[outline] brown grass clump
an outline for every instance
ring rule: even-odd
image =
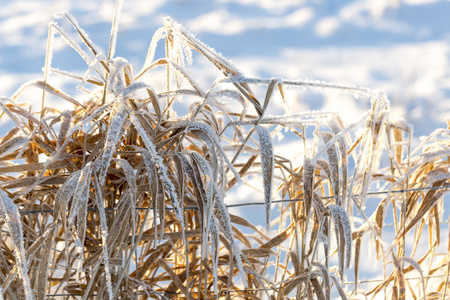
[[[389,103],[385,95],[364,89],[317,82],[254,79],[245,77],[226,60],[170,19],[154,34],[143,69],[136,76],[127,60],[113,57],[118,21],[115,17],[108,57],[101,54],[68,12],[59,15],[70,22],[82,39],[86,51],[56,23],[50,23],[49,44],[44,79],[26,84],[10,98],[1,98],[2,117],[15,125],[0,140],[0,207],[1,217],[0,294],[3,299],[42,299],[64,295],[70,298],[141,299],[153,298],[168,299],[329,299],[335,295],[344,299],[382,295],[393,299],[448,298],[449,254],[440,252],[443,196],[449,186],[449,129],[438,130],[425,139],[415,151],[410,150],[412,131],[405,121],[392,121],[389,117]],[[347,127],[334,113],[297,113],[272,117],[267,110],[272,101],[284,100],[286,86],[342,90],[371,98],[372,108],[356,123]],[[262,180],[267,231],[229,212],[224,200],[230,189],[243,184],[247,177],[258,177]],[[90,67],[84,78],[51,68],[51,47],[54,33],[58,33],[85,59]],[[184,62],[192,59],[191,50],[198,52],[223,74],[207,90],[184,70]],[[361,241],[368,236],[376,253],[371,262],[384,264],[384,278],[369,287],[358,280],[362,252],[369,248]],[[276,126],[292,133],[303,143],[303,160],[294,159],[278,152],[271,132]],[[49,83],[49,73],[58,73],[79,81],[79,89],[89,95],[86,102],[61,92]],[[41,110],[35,113],[20,101],[21,94],[32,87],[43,90]],[[166,87],[162,90],[152,89],[150,73],[159,66],[166,69]],[[49,93],[74,106],[62,112],[45,105]],[[185,115],[177,117],[174,106],[182,98],[192,103]],[[419,258],[416,253],[425,229],[428,229],[428,251]],[[156,43],[164,38],[166,57],[154,60]],[[385,238],[387,218],[392,214],[394,238]],[[365,208],[367,201],[379,200],[373,214]],[[253,91],[255,85],[263,86],[265,91],[261,96]],[[413,271],[418,271],[419,280],[410,280]],[[314,131],[311,139],[306,134],[311,127]],[[224,100],[237,104],[230,108]],[[284,201],[273,201],[275,194]],[[354,283],[347,282],[352,275]]]

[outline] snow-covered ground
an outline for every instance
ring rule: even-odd
[[[138,71],[144,62],[150,41],[155,30],[163,25],[163,17],[170,16],[207,44],[223,54],[248,76],[279,77],[290,79],[315,79],[385,90],[391,101],[393,116],[406,118],[414,127],[415,136],[427,135],[439,127],[447,127],[446,120],[450,115],[450,2],[431,0],[343,0],[339,1],[311,0],[154,0],[125,0],[121,18],[116,55],[124,57],[135,65]],[[89,0],[0,0],[0,95],[9,97],[25,81],[42,78],[41,69],[44,65],[48,27],[53,12],[69,10],[96,44],[107,51],[114,5],[114,0],[93,1]],[[290,104],[293,111],[321,110],[338,112],[348,122],[357,120],[370,106],[369,99],[359,99],[352,96],[338,97],[333,93],[320,93],[308,92],[296,96]],[[54,66],[68,71],[83,73],[87,66],[72,49],[56,41]],[[200,64],[192,66],[191,73],[200,81],[209,82],[218,75]],[[367,278],[373,278],[372,270],[381,271],[368,265],[362,273]],[[237,201],[253,195],[240,193]]]

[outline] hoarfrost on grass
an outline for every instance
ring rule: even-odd
[[[28,263],[26,257],[26,251],[25,251],[23,235],[22,224],[19,210],[17,206],[9,196],[0,188],[0,211],[2,218],[7,225],[13,242],[14,251],[14,255],[16,259],[16,263],[18,266],[19,275],[22,280],[24,290],[26,299],[29,300],[34,299],[33,293],[31,287],[31,282],[28,273]]]
[[[261,159],[262,172],[263,176],[264,194],[266,210],[266,228],[269,228],[270,220],[271,204],[272,200],[271,198],[273,182],[274,160],[273,148],[272,141],[269,131],[265,128],[261,126],[257,125],[255,128],[259,138]]]

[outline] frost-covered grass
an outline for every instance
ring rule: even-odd
[[[179,24],[168,18],[152,39],[143,68],[136,74],[127,59],[114,56],[120,6],[118,1],[108,53],[102,53],[68,12],[57,14],[59,21],[72,25],[73,33],[57,22],[50,23],[47,55],[43,80],[26,83],[10,98],[1,97],[2,117],[16,125],[3,136],[0,144],[1,180],[0,206],[2,231],[0,265],[1,291],[6,299],[33,298],[43,299],[49,294],[115,299],[131,297],[207,299],[222,297],[253,299],[315,298],[379,296],[407,299],[426,295],[446,298],[449,267],[448,253],[440,253],[443,199],[449,180],[449,129],[437,129],[415,149],[411,150],[412,128],[405,120],[391,120],[388,96],[376,91],[318,81],[248,78],[214,50],[199,41]],[[352,94],[371,99],[371,109],[356,122],[349,125],[335,113],[290,111],[273,116],[273,102],[288,102],[286,88],[304,88]],[[265,210],[265,228],[229,212],[226,201],[238,187],[248,184],[255,179],[261,181]],[[54,39],[63,39],[86,61],[88,68],[84,75],[70,74],[52,65]],[[189,65],[205,58],[221,75],[209,86],[201,86],[189,71]],[[372,287],[358,282],[360,264],[384,264],[384,279]],[[63,76],[75,82],[83,97],[68,95],[51,84],[54,76]],[[283,132],[294,137],[299,151],[281,151],[283,143],[277,141]],[[67,104],[66,111],[46,105],[51,97]],[[426,229],[429,241],[427,252],[417,248]],[[165,57],[154,59],[158,42],[164,41]],[[31,89],[43,91],[29,106],[27,92]],[[374,258],[360,257],[370,246],[375,253]],[[386,223],[394,223],[393,236],[386,236]],[[407,279],[416,270],[423,277],[416,282]],[[180,101],[190,103],[187,112],[177,108]],[[162,76],[165,87],[156,87]],[[366,246],[362,241],[368,237],[372,243]]]

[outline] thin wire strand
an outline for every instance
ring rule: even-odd
[[[437,187],[425,187],[410,189],[405,189],[390,191],[384,191],[370,192],[366,194],[372,196],[380,195],[393,194],[397,194],[409,192],[423,191],[428,190],[445,190],[450,189],[450,184],[445,186]],[[226,205],[227,208],[231,208],[247,206],[258,206],[265,205],[265,202],[246,202],[244,203],[230,204]],[[303,199],[280,199],[278,200],[273,200],[272,204],[280,203],[299,202],[303,201]],[[53,213],[53,210],[33,210],[31,211],[20,211],[21,214],[26,214],[49,213]],[[198,206],[186,206],[183,210],[198,210]],[[138,207],[134,209],[138,211],[143,211],[149,209],[148,207]],[[117,208],[105,208],[105,211],[117,211]],[[320,199],[333,199],[333,196],[325,196]],[[91,208],[86,210],[94,212],[99,210],[95,208]],[[173,210],[173,207],[167,207],[166,210]]]
[[[450,189],[450,185],[439,187],[425,187],[410,189],[405,189],[390,191],[382,191],[370,192],[366,194],[371,196],[393,194],[399,194],[409,192],[413,192],[433,190],[445,190]],[[233,290],[221,291],[220,294],[243,293],[247,293],[265,291],[265,289],[245,289],[241,290]],[[247,202],[245,203],[241,203],[225,205],[229,208],[248,206],[254,206],[265,205],[265,202]],[[34,210],[30,211],[21,211],[20,214],[34,214],[53,213],[53,210]],[[271,201],[273,204],[280,203],[300,202],[304,200],[302,199],[283,199]],[[381,278],[379,279],[358,280],[358,284],[373,283],[378,283],[383,282],[386,280]],[[47,294],[45,298],[54,297],[62,297],[79,296],[75,294],[68,294],[61,293],[57,294]],[[429,275],[423,277],[424,279],[439,278],[445,277],[445,275]],[[183,208],[186,210],[193,209],[197,210],[198,206],[188,206]],[[420,280],[422,277],[409,277],[405,280]],[[345,285],[355,285],[354,280],[342,283]],[[136,291],[136,295],[147,295],[145,291]],[[139,207],[135,210],[142,211],[150,209],[146,207]],[[169,292],[170,293],[164,292],[163,294],[179,295],[183,293]],[[117,211],[117,208],[105,208],[105,211]],[[333,196],[326,196],[321,199],[333,199]],[[98,209],[91,208],[87,211],[98,211]],[[173,210],[173,208],[168,207],[167,210]],[[389,224],[385,225],[389,227]],[[93,294],[92,296],[97,296]]]

